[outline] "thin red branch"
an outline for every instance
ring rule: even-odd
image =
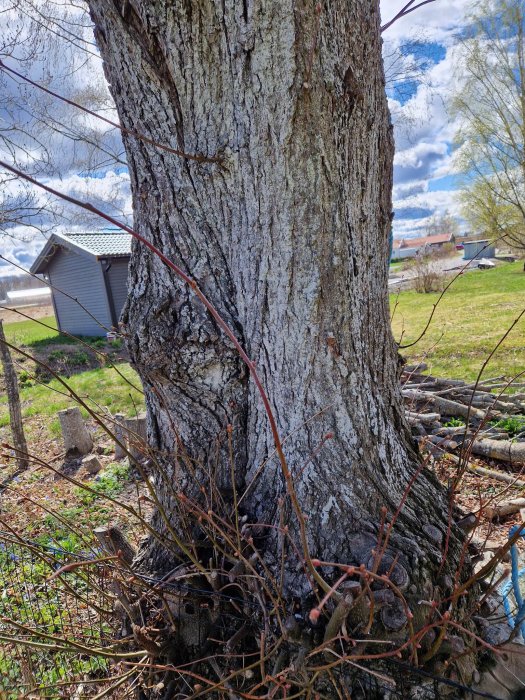
[[[435,1],[436,0],[424,0],[416,5],[414,6],[415,0],[409,0],[409,2],[388,22],[381,26],[381,32],[385,31],[389,28],[397,21],[410,13],[415,11],[423,6]]]
[[[51,96],[69,105],[81,110],[87,114],[121,131],[121,133],[134,137],[150,145],[186,159],[202,163],[221,163],[221,157],[209,157],[201,155],[192,155],[160,143],[144,135],[129,129],[73,101],[39,84],[8,66],[0,59],[0,69],[19,78],[23,81]]]

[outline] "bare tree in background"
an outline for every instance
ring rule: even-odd
[[[462,56],[458,69],[460,86],[453,102],[453,109],[462,121],[457,137],[460,146],[457,157],[457,164],[464,178],[462,198],[464,216],[469,222],[473,232],[492,239],[505,237],[511,246],[522,251],[525,249],[525,52],[525,8],[522,0],[484,1],[477,3],[469,22],[470,34],[462,40]]]
[[[442,214],[432,216],[426,225],[425,230],[425,235],[427,236],[444,234],[448,234],[453,237],[457,236],[459,232],[459,225],[458,220],[447,211]]]
[[[74,174],[83,197],[89,197],[104,209],[125,218],[130,214],[122,209],[123,191],[127,192],[127,185],[115,178],[115,185],[103,199],[96,198],[96,178],[109,170],[126,169],[126,163],[119,130],[102,123],[80,111],[72,105],[56,99],[24,81],[23,76],[28,76],[42,86],[53,89],[72,101],[106,116],[114,113],[114,106],[101,73],[101,60],[93,40],[91,23],[85,7],[48,1],[20,0],[15,4],[0,0],[3,31],[0,41],[0,58],[4,65],[16,69],[22,78],[2,69],[0,73],[0,108],[4,117],[0,125],[0,151],[32,173],[52,177]],[[85,213],[81,217],[75,209],[59,207],[30,188],[15,182],[9,174],[2,176],[2,197],[0,203],[0,230],[6,234],[26,237],[32,235],[31,229],[48,230],[57,223],[92,227],[94,219]]]

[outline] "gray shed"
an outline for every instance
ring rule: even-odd
[[[131,235],[117,230],[96,232],[59,234],[52,234],[31,268],[32,273],[42,275],[52,286],[52,298],[58,329],[75,335],[104,336],[110,328],[117,326],[122,309],[127,296],[127,272],[131,249]]]
[[[472,260],[478,258],[491,258],[495,257],[495,246],[487,238],[486,240],[470,241],[464,243],[464,252],[463,259],[468,260]]]

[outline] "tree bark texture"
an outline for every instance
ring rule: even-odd
[[[390,329],[387,288],[391,203],[393,137],[384,88],[378,0],[335,0],[317,5],[307,0],[139,0],[122,3],[111,0],[88,0],[108,80],[124,127],[163,144],[222,162],[202,163],[178,157],[129,135],[125,136],[133,193],[135,228],[192,276],[227,321],[257,367],[270,397],[306,522],[311,556],[346,562],[368,562],[384,506],[394,513],[419,463],[404,421],[398,386],[398,357]],[[233,453],[237,494],[249,487],[240,507],[252,521],[296,528],[262,402],[238,354],[192,292],[147,250],[135,245],[130,268],[130,294],[123,318],[132,359],[146,387],[150,444],[163,455],[175,490],[206,503],[199,488],[217,478],[225,495],[233,491],[226,428],[233,425]],[[447,527],[448,501],[433,476],[425,470],[416,478],[395,530],[391,546],[415,579],[424,580],[440,563]],[[160,500],[176,522],[177,512],[170,485],[159,477],[157,483]],[[147,554],[151,570],[166,568],[159,547],[153,543]],[[270,563],[279,537],[270,529],[266,554]],[[296,579],[295,560],[286,575],[297,592],[306,582]],[[451,553],[458,545],[452,536]]]

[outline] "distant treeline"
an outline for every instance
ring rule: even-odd
[[[33,289],[46,286],[44,282],[29,275],[9,275],[0,277],[0,299],[6,299],[7,292],[30,289]]]

